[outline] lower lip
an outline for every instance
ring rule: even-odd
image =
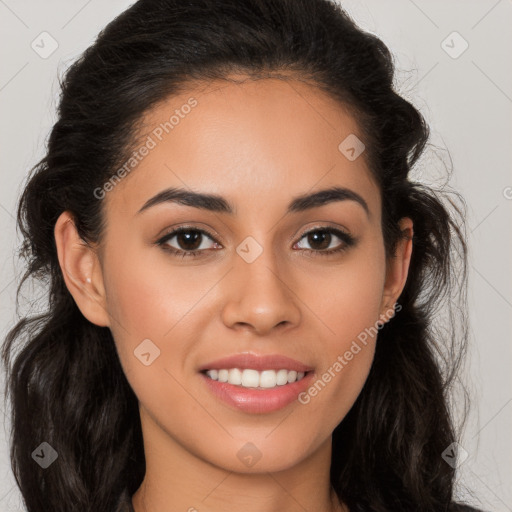
[[[301,380],[290,384],[282,385],[267,389],[246,388],[214,380],[202,373],[200,374],[213,394],[229,405],[248,413],[260,414],[267,413],[279,410],[287,406],[296,400],[299,394],[307,389],[314,375],[314,372],[308,372]]]

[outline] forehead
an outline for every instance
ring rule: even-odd
[[[336,185],[353,189],[365,197],[372,210],[378,210],[379,192],[366,164],[364,154],[351,162],[340,149],[340,144],[351,137],[363,138],[357,122],[344,106],[319,89],[300,80],[265,78],[237,83],[221,80],[194,86],[161,102],[145,114],[138,131],[138,141],[134,149],[140,154],[136,163],[108,196],[108,201],[126,211],[135,213],[149,197],[168,187],[180,187],[222,195],[241,208],[261,209],[262,204],[289,203],[289,198],[320,188]],[[140,149],[144,145],[149,148],[142,158]]]

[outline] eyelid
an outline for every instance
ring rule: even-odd
[[[312,233],[324,231],[333,234],[341,241],[341,246],[336,249],[323,250],[307,249],[301,249],[298,251],[307,254],[312,254],[316,256],[328,256],[348,250],[351,247],[357,245],[359,239],[351,234],[349,230],[344,227],[329,225],[329,221],[324,221],[323,223],[308,227],[303,230],[294,245],[300,243],[304,237]],[[182,257],[199,257],[204,256],[212,250],[203,249],[187,250],[171,247],[164,247],[168,241],[183,232],[196,231],[206,236],[215,244],[223,246],[223,243],[217,241],[217,235],[213,235],[209,230],[192,225],[186,224],[171,228],[161,237],[156,241],[156,245],[161,246],[164,250],[169,251],[175,256]]]
[[[323,221],[325,222],[318,221],[319,223],[315,225],[308,227],[301,231],[299,235],[294,235],[288,240],[290,241],[297,237],[301,239],[306,235],[313,231],[328,230],[333,230],[342,232],[345,235],[352,238],[355,238],[348,229],[343,226],[337,225],[333,225],[328,221]]]
[[[156,245],[166,239],[170,239],[169,234],[174,236],[181,231],[197,231],[202,233],[206,235],[215,241],[223,245],[221,241],[222,237],[217,233],[215,231],[200,227],[196,224],[192,225],[186,224],[178,224],[177,226],[173,226],[164,230],[162,234],[158,235],[156,242],[155,240]]]
[[[207,229],[198,227],[198,225],[190,225],[186,223],[173,226],[164,230],[163,234],[159,235],[155,243],[160,243],[169,235],[175,235],[181,231],[188,230],[192,230],[200,232],[206,235],[216,242],[224,245],[221,241],[222,237],[216,232],[211,232]],[[295,233],[288,238],[288,243],[298,237],[298,241],[302,239],[305,235],[310,233],[311,231],[331,229],[340,231],[348,237],[356,239],[345,226],[333,225],[328,221],[318,221],[319,223],[313,226],[310,226],[301,231],[299,235]]]

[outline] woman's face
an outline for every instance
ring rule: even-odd
[[[137,164],[114,186],[106,185],[103,199],[107,226],[97,265],[81,266],[91,271],[90,291],[73,293],[83,313],[94,323],[110,326],[125,374],[139,401],[145,441],[151,435],[161,450],[176,445],[212,464],[237,472],[274,471],[290,468],[329,444],[331,434],[353,405],[367,377],[375,350],[377,321],[389,311],[405,284],[411,243],[404,247],[400,257],[386,265],[382,233],[380,193],[366,165],[358,124],[340,105],[317,89],[295,80],[267,79],[236,84],[219,81],[172,98],[153,109],[144,120],[141,143],[149,149],[138,151]],[[200,369],[250,369],[242,374],[245,384],[271,386],[274,378],[295,380],[293,373],[262,370],[293,370],[293,363],[268,359],[259,366],[252,360],[212,363],[221,358],[245,355],[289,357],[310,370],[299,382],[261,389],[211,381]],[[217,197],[175,200],[160,194],[169,189]],[[305,198],[336,187],[338,191],[309,200]],[[184,225],[188,232],[166,236]],[[236,371],[227,375],[236,380]]]

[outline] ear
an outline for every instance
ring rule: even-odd
[[[404,238],[399,239],[394,255],[387,260],[386,276],[381,305],[381,319],[385,323],[394,315],[394,306],[404,288],[407,279],[413,246],[412,240],[413,236],[413,223],[410,218],[404,217],[398,223],[401,231]]]
[[[82,314],[91,322],[99,326],[109,326],[110,322],[106,307],[105,293],[101,268],[96,251],[79,236],[75,224],[74,218],[70,212],[64,211],[59,217],[55,225],[54,234],[60,266],[66,286],[73,297]]]

